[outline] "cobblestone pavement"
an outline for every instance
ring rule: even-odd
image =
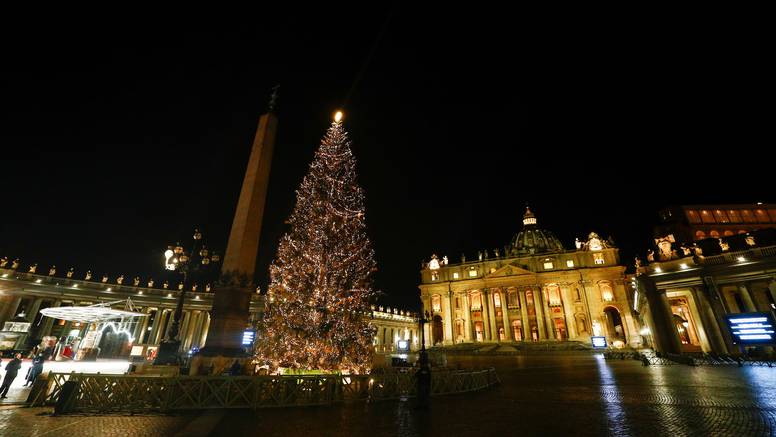
[[[211,434],[217,436],[330,436],[353,435],[373,437],[431,435],[459,436],[562,435],[665,436],[776,436],[776,368],[659,366],[643,367],[638,361],[605,361],[599,355],[569,354],[480,357],[450,357],[450,366],[481,367],[495,365],[503,383],[487,391],[433,398],[430,410],[418,410],[412,401],[346,405],[327,407],[226,412]],[[160,436],[173,435],[202,419],[203,414],[183,416],[144,415],[74,416],[52,417],[50,408],[0,407],[0,436],[33,436],[74,434],[78,436]],[[189,428],[211,428],[197,425]]]
[[[71,436],[84,437],[144,437],[173,435],[190,420],[191,416],[137,415],[132,416],[112,415],[105,415],[101,416],[83,415],[51,416],[52,408],[29,408],[18,406],[2,406],[0,410],[0,436],[7,437]]]
[[[605,361],[599,355],[560,354],[486,357],[450,357],[450,364],[471,367],[495,365],[502,381],[496,388],[481,392],[434,398],[429,411],[418,410],[411,401],[313,408],[302,410],[261,410],[257,412],[232,412],[226,415],[214,435],[271,436],[367,435],[371,437],[394,435],[499,436],[518,435],[709,436],[767,436],[776,434],[776,368],[690,367],[686,366],[642,367],[638,361]]]

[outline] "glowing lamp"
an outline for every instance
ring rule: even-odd
[[[343,113],[341,111],[337,111],[335,114],[334,118],[335,122],[339,122],[341,121],[343,117]]]

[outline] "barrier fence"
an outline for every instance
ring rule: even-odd
[[[45,385],[41,384],[37,392],[32,394],[29,401],[31,406],[53,405],[59,401],[66,382],[75,382],[77,387],[72,398],[66,400],[69,411],[95,412],[171,411],[176,410],[238,408],[256,408],[325,405],[338,402],[387,400],[416,396],[416,381],[414,372],[391,372],[378,375],[314,375],[292,376],[180,376],[168,377],[137,375],[113,375],[70,373],[48,373]],[[494,368],[476,371],[448,370],[432,372],[431,395],[442,395],[480,390],[500,382]]]

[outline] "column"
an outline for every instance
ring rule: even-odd
[[[169,311],[165,309],[159,308],[157,314],[158,323],[159,324],[155,323],[155,328],[153,331],[154,334],[151,343],[158,344],[164,337],[164,333],[165,325],[167,318],[169,314]]]
[[[4,309],[0,323],[1,324],[12,319],[16,316],[16,312],[22,300],[22,296],[15,296],[11,301]],[[0,329],[2,327],[0,324]]]
[[[480,289],[480,295],[482,308],[481,315],[483,326],[483,341],[487,341],[490,340],[489,317],[489,312],[487,294],[486,289]]]
[[[730,332],[725,316],[729,312],[724,305],[724,300],[712,276],[707,276],[703,278],[705,293],[710,303],[713,314],[728,353],[735,354],[739,352],[739,348],[733,342],[732,334]]]
[[[743,301],[746,308],[741,312],[756,312],[757,309],[753,301],[750,293],[747,287],[744,283],[737,284],[738,289]]]
[[[469,292],[465,291],[463,295],[463,302],[464,324],[464,338],[466,342],[471,342],[472,338],[471,313],[469,299]]]
[[[53,325],[55,319],[50,317],[46,317],[43,322],[43,326],[38,335],[42,337],[49,336],[51,332]],[[55,308],[61,306],[62,300],[55,300],[49,308]]]
[[[490,332],[492,341],[500,341],[498,334],[496,319],[496,310],[493,295],[493,291],[488,288],[487,297],[489,312],[488,316]]]
[[[179,336],[180,344],[183,351],[188,350],[186,346],[186,339],[189,333],[189,325],[191,318],[191,311],[183,311],[183,319],[180,325]]]
[[[184,350],[188,350],[194,346],[192,343],[196,337],[195,336],[199,328],[199,319],[200,311],[192,311],[191,314],[185,339],[184,344]]]
[[[209,312],[205,312],[203,315],[204,322],[203,324],[202,333],[200,339],[200,347],[201,347],[206,344],[205,343],[209,329],[210,323],[210,316]]]
[[[652,335],[655,342],[655,348],[659,351],[665,353],[681,353],[681,346],[673,322],[673,318],[665,291],[658,290],[653,280],[645,275],[641,275],[638,280],[640,290],[643,290],[644,294],[648,301],[653,322],[653,330]]]
[[[573,300],[571,296],[571,292],[568,285],[560,286],[563,307],[565,319],[565,323],[568,336],[569,339],[577,339],[576,322],[573,311],[574,311]]]
[[[551,309],[549,307],[549,303],[548,298],[545,297],[546,286],[540,285],[539,299],[542,304],[541,308],[543,312],[545,323],[546,334],[548,339],[552,340],[556,340],[557,338]]]
[[[131,334],[133,339],[132,344],[136,344],[142,332],[143,320],[147,317],[136,317],[131,320],[135,324]],[[145,309],[138,309],[137,312],[145,313]]]
[[[136,338],[135,344],[143,344],[145,340],[148,335],[148,325],[150,317],[148,315],[151,308],[145,307],[142,312],[147,315],[139,318],[138,324],[140,327],[138,334]]]
[[[776,279],[772,279],[768,286],[768,291],[765,292],[770,292],[772,298],[775,303],[776,301]]]
[[[27,320],[34,323],[36,317],[38,313],[38,311],[44,299],[40,298],[36,298],[33,302],[29,310],[26,315]]]
[[[716,353],[727,353],[723,337],[720,331],[720,328],[716,322],[712,309],[712,305],[705,294],[705,290],[699,287],[691,287],[691,293],[696,303],[701,320],[701,328],[705,335],[712,351]]]
[[[532,341],[530,331],[530,325],[525,294],[525,290],[518,289],[518,298],[520,303],[521,319],[521,325],[523,341]]]
[[[537,327],[540,340],[546,340],[548,339],[543,311],[543,304],[540,296],[542,292],[541,288],[532,287],[532,291],[533,295],[534,305],[536,316]]]
[[[453,329],[452,306],[451,297],[452,291],[448,290],[448,292],[443,296],[443,300],[444,322],[444,336],[443,343],[448,344],[454,343],[453,333]]]
[[[514,335],[510,323],[508,314],[509,310],[508,301],[508,291],[504,288],[502,288],[500,293],[501,297],[502,311],[502,316],[504,328],[505,338],[506,341],[514,341]]]

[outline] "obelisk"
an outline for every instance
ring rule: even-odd
[[[205,345],[192,361],[191,370],[192,374],[202,374],[208,371],[218,374],[233,363],[235,359],[241,362],[247,361],[248,357],[242,347],[242,335],[248,324],[251,297],[255,289],[254,276],[262,222],[270,174],[272,156],[276,134],[278,120],[274,112],[277,96],[277,85],[273,90],[267,113],[260,117],[231,229],[222,267],[221,279],[215,290],[210,324]]]

